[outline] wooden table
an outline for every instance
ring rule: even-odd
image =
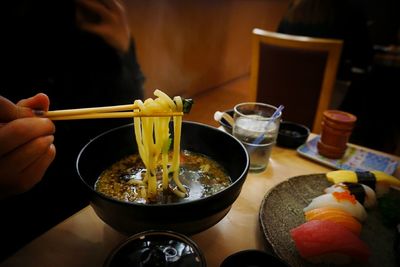
[[[267,170],[259,174],[249,173],[240,195],[225,218],[217,224],[204,232],[191,236],[205,255],[208,266],[213,267],[218,267],[225,257],[237,251],[249,249],[264,249],[264,241],[258,219],[259,207],[266,192],[278,183],[290,177],[307,174],[327,172],[331,169],[299,156],[295,150],[275,147]],[[101,221],[90,206],[88,206],[39,237],[0,265],[6,267],[15,266],[68,267],[72,266],[76,267],[101,266],[109,253],[116,245],[123,241],[126,237],[117,232]],[[399,177],[399,168],[394,176]]]

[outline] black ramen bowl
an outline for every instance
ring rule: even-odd
[[[223,117],[219,122],[219,124],[223,127],[225,131],[231,134],[232,134],[232,127]],[[234,116],[234,110],[232,109],[228,110],[223,111],[228,114],[232,117]]]
[[[129,266],[154,267],[158,266],[167,267],[206,267],[207,265],[204,256],[195,243],[189,238],[184,235],[170,231],[148,231],[144,232],[138,233],[130,237],[113,250],[104,263],[103,267],[120,267]]]
[[[122,126],[108,131],[91,140],[81,151],[78,157],[76,166],[79,176],[89,191],[91,205],[98,216],[106,223],[116,230],[126,234],[132,234],[149,230],[167,230],[174,231],[184,234],[193,234],[205,230],[220,221],[228,212],[239,195],[247,174],[249,166],[249,157],[243,145],[234,137],[216,128],[193,122],[182,122],[181,149],[204,154],[212,158],[224,167],[232,181],[231,185],[215,194],[201,199],[165,204],[144,204],[119,201],[96,191],[94,185],[101,172],[122,158],[138,152],[134,134],[133,124]]]
[[[310,132],[310,130],[305,126],[300,124],[287,121],[284,121],[280,123],[280,125],[277,140],[277,145],[283,147],[292,148],[296,148],[305,143],[309,136]]]

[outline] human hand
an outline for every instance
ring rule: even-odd
[[[35,117],[35,111],[47,111],[49,106],[49,100],[47,96],[43,94],[37,94],[36,96],[22,100],[15,105],[4,97],[0,96],[0,199],[12,195],[27,191],[40,181],[48,167],[55,157],[55,148],[53,144],[55,128],[54,124],[48,119]]]
[[[107,43],[121,53],[125,53],[129,51],[130,37],[130,29],[127,20],[125,8],[120,0],[77,0],[77,10],[76,17],[78,25],[81,29],[100,36]]]

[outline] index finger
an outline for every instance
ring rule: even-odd
[[[6,98],[2,96],[0,96],[0,122],[9,122],[19,118],[26,117],[31,117],[35,115],[31,108],[25,107],[15,105],[15,104]]]
[[[34,96],[26,99],[24,99],[22,100],[17,103],[17,106],[26,107],[37,110],[44,111],[48,111],[50,103],[49,97],[45,94],[43,93],[39,93]]]

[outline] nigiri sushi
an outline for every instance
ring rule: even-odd
[[[297,249],[302,258],[314,263],[322,263],[347,264],[353,261],[363,262],[367,262],[370,254],[370,251],[367,245],[354,234],[339,224],[325,220],[312,220],[301,225],[291,230],[290,234],[295,243]]]
[[[335,208],[317,208],[309,211],[305,212],[305,217],[306,221],[317,220],[328,220],[339,224],[345,227],[352,232],[358,236],[360,235],[361,230],[362,226],[361,223],[350,214],[342,210]]]
[[[313,199],[309,205],[302,210],[306,212],[313,209],[325,207],[336,208],[340,209],[350,214],[361,222],[362,222],[367,218],[367,214],[364,207],[356,200],[354,196],[349,193],[350,192],[344,191],[346,192],[335,192],[321,195]]]
[[[372,188],[376,193],[378,197],[382,196],[384,194],[388,191],[391,186],[398,189],[400,188],[400,180],[393,176],[389,175],[384,172],[380,171],[375,171],[358,172],[347,170],[339,170],[337,171],[333,171],[326,174],[327,179],[331,182],[334,183],[348,182],[364,184]]]
[[[371,208],[375,206],[377,202],[376,201],[376,195],[374,190],[372,190],[369,186],[362,184],[358,183],[345,182],[341,183],[338,183],[333,185],[329,187],[324,190],[325,193],[342,192],[347,191],[351,194],[354,195],[358,202],[359,202],[364,206],[367,208]]]

